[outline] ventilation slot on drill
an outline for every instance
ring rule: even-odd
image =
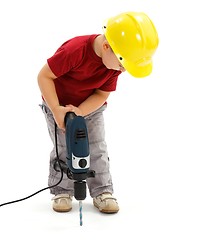
[[[86,138],[86,134],[84,129],[78,129],[76,132],[76,138],[79,139]]]

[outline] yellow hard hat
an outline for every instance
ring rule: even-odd
[[[113,51],[122,65],[129,73],[135,77],[143,77],[147,76],[151,73],[152,69],[152,57],[156,50],[159,42],[158,35],[156,29],[154,25],[150,19],[145,13],[137,12],[126,12],[118,15],[107,20],[103,27],[104,32],[105,36],[111,47]]]

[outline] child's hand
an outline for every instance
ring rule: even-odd
[[[72,111],[72,107],[70,107],[69,105],[65,107],[63,106],[56,106],[53,110],[52,112],[56,123],[58,127],[64,131],[65,131],[65,128],[64,119],[67,112],[71,112]]]
[[[72,110],[69,111],[73,112],[78,116],[82,116],[82,112],[79,108],[74,106],[70,104],[65,106],[68,107]]]

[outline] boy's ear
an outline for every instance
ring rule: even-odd
[[[103,49],[106,50],[111,49],[111,48],[108,42],[107,41],[106,39],[103,43]]]

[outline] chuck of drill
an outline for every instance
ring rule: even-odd
[[[81,201],[79,200],[84,200],[86,197],[86,182],[84,181],[74,181],[74,195],[75,199]]]

